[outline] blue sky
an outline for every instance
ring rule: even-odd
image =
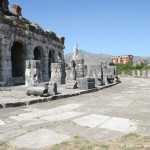
[[[124,55],[129,54],[145,56],[150,56],[150,0],[42,0],[9,0],[10,5],[9,6],[11,9],[12,4],[15,3],[19,4],[22,8],[22,12],[23,16],[37,23],[42,27],[53,31],[58,35],[62,35],[66,37],[65,44],[65,53],[72,51],[74,44],[78,43],[79,49],[88,51],[94,53],[105,53],[113,55]]]

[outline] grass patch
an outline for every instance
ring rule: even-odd
[[[107,150],[109,149],[109,145],[103,144],[99,144],[95,142],[93,142],[89,140],[82,138],[78,136],[75,136],[72,140],[65,142],[63,142],[59,144],[54,145],[51,149],[52,150]]]
[[[99,146],[103,149],[101,150],[109,150],[109,145],[107,144],[102,144]]]
[[[0,148],[3,147],[4,149],[9,147],[9,146],[8,142],[4,141],[0,141]]]
[[[150,136],[145,136],[144,138],[143,136],[144,142],[149,142],[150,144]]]
[[[130,133],[129,133],[123,136],[122,138],[126,140],[126,139],[137,138],[141,135],[136,134],[138,133],[132,132]]]

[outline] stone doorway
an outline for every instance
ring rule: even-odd
[[[22,44],[19,42],[14,42],[14,43],[11,49],[11,54],[12,70],[12,77],[24,77],[25,73],[24,75],[25,71],[25,49],[24,49]]]

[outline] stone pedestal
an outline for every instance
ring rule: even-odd
[[[65,75],[66,77],[65,72],[65,68],[64,64],[60,63],[51,63],[51,80],[49,81],[54,82],[58,84],[65,84]]]
[[[142,76],[143,78],[147,78],[147,71],[145,70],[142,71]]]
[[[125,75],[124,71],[123,70],[121,76],[124,77]]]
[[[135,71],[136,70],[132,70],[132,77],[135,77],[136,76]]]
[[[49,94],[52,95],[56,95],[57,93],[57,83],[51,82],[49,82],[48,91]]]
[[[77,85],[80,90],[86,90],[95,88],[95,79],[89,78],[78,78],[77,81]]]
[[[137,70],[137,77],[141,77],[141,73],[140,70]]]
[[[37,60],[27,60],[26,63],[25,79],[25,85],[28,86],[37,86],[37,84],[43,81],[42,78],[42,72],[41,61]]]
[[[101,78],[103,82],[104,85],[107,85],[108,83],[108,79],[107,81],[108,75],[107,70],[107,66],[102,66],[102,78]]]
[[[73,89],[77,88],[77,83],[76,79],[77,75],[75,67],[76,67],[76,65],[74,61],[71,61],[71,69],[69,70],[68,68],[66,71],[66,83],[65,88],[68,89]]]
[[[99,67],[91,67],[86,70],[88,70],[87,73],[87,78],[94,78],[95,80],[95,85],[97,86],[101,86],[101,68]]]
[[[150,78],[150,70],[148,70],[147,73],[147,77]]]
[[[76,66],[75,70],[76,68],[77,78],[81,78],[85,76],[84,72],[85,73],[84,59],[83,61],[83,59],[81,60],[76,60],[74,61],[76,65]]]

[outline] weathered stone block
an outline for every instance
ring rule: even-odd
[[[26,78],[25,85],[28,86],[35,86],[39,83],[43,81],[42,76],[42,72],[41,61],[37,60],[27,60],[26,63],[25,80]]]
[[[137,70],[137,77],[141,77],[141,73],[140,70]]]
[[[102,85],[101,78],[95,78],[95,86],[101,86]]]
[[[143,78],[147,78],[147,71],[145,70],[142,71],[142,76]]]
[[[150,78],[150,70],[148,70],[147,73],[147,77]]]
[[[64,84],[65,82],[65,77],[64,64],[60,63],[51,63],[51,80],[52,82],[56,82],[58,84]]]
[[[67,81],[66,85],[65,86],[66,89],[76,89],[77,87],[77,81],[72,81],[74,80],[70,81]]]
[[[132,70],[132,77],[135,77],[136,76],[135,71],[136,70]]]
[[[51,95],[56,95],[57,93],[57,83],[51,82],[49,82],[48,89],[48,93]]]
[[[44,94],[48,94],[47,88],[46,90],[45,87],[29,87],[27,90],[26,94],[29,96],[33,95],[36,96],[43,96]]]
[[[124,77],[125,76],[125,72],[123,70],[121,76]]]
[[[116,66],[107,66],[107,70],[108,68],[107,72],[109,77],[114,77],[116,74]]]
[[[77,80],[77,84],[78,88],[82,90],[86,90],[90,89],[95,88],[95,79],[93,78],[94,79],[90,78],[78,78]]]
[[[22,9],[19,5],[15,4],[13,4],[12,9],[11,11],[13,11],[11,12],[20,16],[22,15],[21,11]]]
[[[71,70],[66,70],[66,82],[69,81],[76,80],[77,73],[76,72],[75,68],[71,68]]]

